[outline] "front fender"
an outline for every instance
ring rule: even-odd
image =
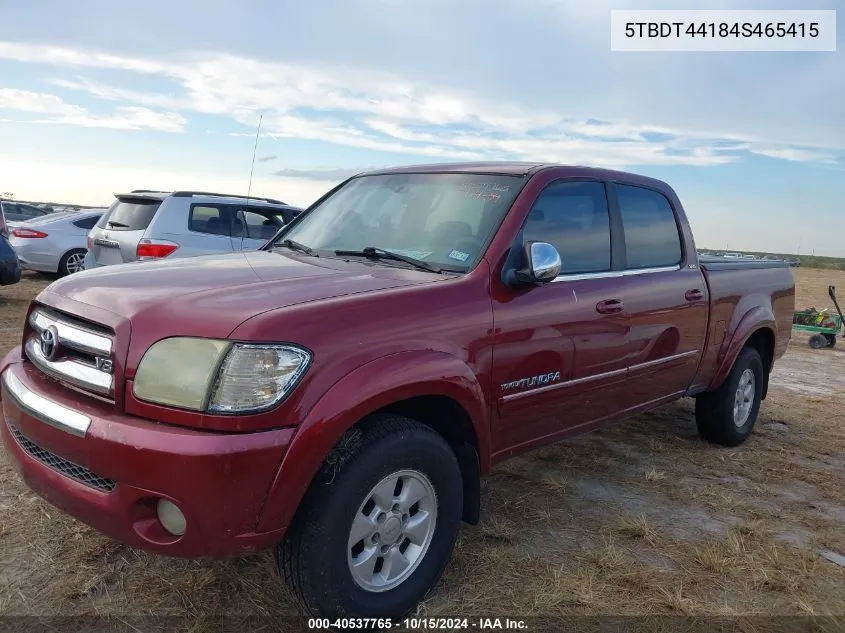
[[[364,417],[391,404],[417,396],[447,396],[458,402],[468,413],[476,433],[482,472],[489,470],[490,441],[489,404],[482,388],[472,370],[461,360],[447,353],[434,351],[417,351],[392,354],[367,363],[347,375],[332,386],[309,411],[298,427],[269,491],[257,529],[261,532],[286,528],[290,523],[300,502],[323,462],[347,430]]]
[[[756,305],[745,312],[733,329],[732,335],[726,338],[719,352],[720,363],[716,372],[708,387],[707,391],[712,391],[718,388],[724,381],[730,372],[737,357],[744,346],[753,333],[762,328],[770,329],[776,337],[777,331],[776,321],[771,306]]]

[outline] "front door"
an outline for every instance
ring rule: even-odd
[[[619,410],[618,395],[623,392],[627,372],[625,353],[631,346],[623,301],[625,277],[614,265],[611,244],[611,223],[605,184],[597,181],[561,180],[552,183],[541,192],[531,209],[523,227],[523,239],[549,242],[558,249],[562,262],[561,274],[555,281],[536,287],[513,290],[494,301],[495,338],[494,342],[493,383],[497,412],[494,430],[494,452],[504,453],[524,449],[576,428],[606,418]]]

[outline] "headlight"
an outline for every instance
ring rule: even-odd
[[[205,409],[210,390],[223,357],[230,346],[230,342],[211,339],[173,337],[159,341],[149,348],[143,357],[136,373],[133,390],[136,397],[146,401],[200,411]]]
[[[149,348],[142,359],[135,376],[133,392],[141,400],[193,410],[232,414],[265,410],[277,405],[292,389],[305,371],[311,359],[310,353],[303,349],[287,345],[244,344],[211,339],[177,337],[159,341]]]
[[[236,343],[228,353],[220,370],[218,379],[212,394],[208,409],[213,412],[228,413],[263,410],[274,406],[290,391],[306,369],[310,360],[310,354],[299,348],[288,346],[244,344]]]

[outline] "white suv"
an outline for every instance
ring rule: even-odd
[[[165,192],[148,190],[135,190],[129,193],[115,195],[116,199],[88,235],[85,269],[142,260],[193,256],[216,253],[256,249],[300,213],[301,209],[270,198],[248,197],[196,191]]]

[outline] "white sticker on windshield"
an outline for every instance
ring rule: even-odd
[[[452,250],[449,254],[448,257],[462,262],[466,262],[470,255],[464,252],[456,250]]]
[[[426,258],[433,253],[429,251],[405,250],[391,249],[395,253],[407,256],[415,259],[422,260]]]

